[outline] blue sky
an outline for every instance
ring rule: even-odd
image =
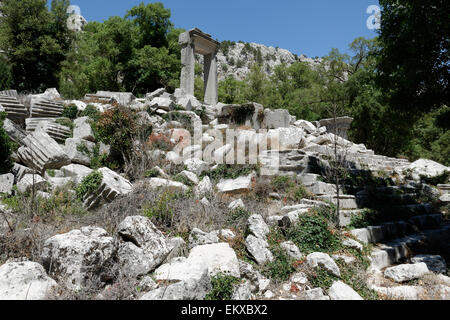
[[[346,51],[350,43],[357,37],[373,38],[376,34],[374,30],[369,30],[365,24],[370,15],[365,12],[369,5],[378,5],[378,0],[346,0],[340,1],[330,0],[228,0],[160,0],[172,13],[172,21],[176,27],[188,29],[198,27],[220,41],[227,40],[254,42],[287,49],[297,54],[305,54],[310,57],[327,55],[332,48],[337,48],[342,51]],[[72,0],[71,3],[80,7],[82,15],[89,21],[102,21],[107,19],[111,16],[123,16],[128,9],[142,2],[147,3],[156,1],[128,0]]]

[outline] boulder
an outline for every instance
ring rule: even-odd
[[[78,138],[70,138],[65,140],[65,152],[69,157],[72,163],[75,163],[84,165],[89,166],[91,162],[91,159],[94,153],[95,144],[92,142]]]
[[[239,301],[246,300],[251,300],[252,296],[251,285],[250,281],[247,280],[243,283],[239,284],[239,285],[234,287],[233,294],[231,300]]]
[[[266,239],[267,235],[268,233],[269,235],[270,230],[268,226],[265,222],[262,216],[254,214],[254,215],[250,216],[248,220],[249,229],[251,233],[258,238],[262,239]]]
[[[20,147],[17,153],[20,160],[26,165],[31,168],[37,169],[39,172],[43,172],[47,169],[59,169],[64,166],[70,164],[70,160],[68,156],[60,145],[46,133],[41,131],[36,131],[29,135],[24,140],[24,146]]]
[[[136,98],[132,93],[128,92],[117,92],[101,91],[97,91],[96,95],[99,96],[103,97],[107,97],[112,100],[112,99],[116,101],[119,104],[123,106],[127,106]]]
[[[73,230],[67,233],[55,235],[45,241],[41,257],[43,265],[50,275],[56,277],[59,281],[64,283],[70,289],[78,290],[88,285],[90,281],[101,278],[102,273],[107,272],[105,269],[112,258],[116,250],[113,238],[108,236],[106,231],[100,228],[94,227],[84,227],[79,230]]]
[[[143,296],[140,300],[202,300],[211,289],[211,283],[208,266],[204,264],[200,264],[196,261],[192,262],[186,258],[175,258],[170,263],[160,266],[154,273],[154,277],[156,281],[168,281],[172,282],[177,281],[177,283],[151,291]]]
[[[94,136],[94,133],[91,126],[89,122],[90,121],[89,117],[81,117],[74,120],[74,125],[73,138],[76,138],[86,140],[93,142],[97,141],[96,140]]]
[[[388,268],[384,271],[384,276],[394,281],[399,283],[412,280],[417,279],[430,272],[427,266],[424,262],[419,263],[411,264],[404,264]]]
[[[211,196],[211,195],[213,191],[213,187],[210,178],[207,176],[205,176],[201,182],[194,188],[194,193],[197,198],[200,199],[204,197],[206,197]]]
[[[24,261],[22,262],[11,262],[3,264],[0,268],[0,300],[43,300],[47,299],[51,292],[57,285],[57,283],[47,275],[43,267],[36,262]]]
[[[273,256],[271,252],[268,248],[269,248],[269,246],[266,240],[259,238],[256,237],[252,235],[249,235],[246,239],[245,244],[247,249],[252,256],[253,256],[257,263],[261,265],[267,263],[265,262],[269,262],[273,261]]]
[[[183,161],[184,165],[186,166],[187,170],[193,172],[198,175],[200,175],[205,172],[209,170],[209,164],[206,162],[195,158],[191,158]]]
[[[185,170],[183,171],[178,175],[186,179],[192,183],[192,184],[197,185],[199,183],[199,179],[197,175],[195,173]]]
[[[304,293],[304,299],[307,300],[315,301],[318,300],[330,300],[329,296],[324,295],[322,288],[314,288],[316,289],[306,290]]]
[[[97,207],[104,203],[108,203],[114,200],[118,196],[127,194],[131,192],[133,188],[132,184],[127,180],[115,172],[108,168],[102,168],[97,170],[102,174],[102,180],[98,189],[90,194],[85,195],[84,200],[84,206],[90,210]]]
[[[162,97],[156,97],[151,100],[150,105],[151,108],[157,108],[166,111],[170,111],[174,110],[176,105],[175,104],[171,99]]]
[[[65,177],[70,177],[75,184],[76,185],[80,184],[84,178],[90,174],[93,170],[86,166],[78,164],[72,164],[65,166],[60,169],[63,173]]]
[[[0,175],[0,194],[2,193],[7,195],[11,195],[14,183],[14,175],[11,173],[6,174]]]
[[[43,191],[47,190],[48,185],[46,180],[39,175],[35,174],[26,174],[17,184],[17,188],[19,192],[24,193],[30,192],[34,186],[35,190],[39,190]]]
[[[174,192],[186,192],[188,189],[188,187],[182,183],[165,179],[159,178],[151,178],[143,181],[144,184],[148,187],[153,190],[156,190],[162,188],[167,189]]]
[[[335,281],[329,290],[329,296],[331,300],[364,300],[360,295],[349,286],[344,283],[341,281]]]
[[[291,241],[281,242],[280,246],[287,255],[291,258],[298,261],[299,259],[300,261],[303,257],[303,254],[302,254],[297,246]]]
[[[118,227],[119,243],[118,251],[117,255],[120,268],[124,275],[135,277],[146,274],[154,270],[157,266],[161,264],[170,252],[171,248],[169,247],[167,239],[163,235],[148,218],[141,216],[129,216],[122,221]]]
[[[279,109],[275,110],[265,109],[264,112],[264,127],[267,129],[272,129],[285,128],[289,127],[290,121],[291,120],[290,115],[288,110],[283,109]]]
[[[246,209],[245,204],[244,204],[242,199],[238,199],[236,200],[231,202],[228,207],[231,210],[244,209],[244,210]]]
[[[67,138],[69,138],[71,134],[71,131],[69,127],[57,123],[53,121],[38,121],[35,126],[34,131],[42,131],[46,133],[59,144],[63,144]],[[27,126],[27,132],[28,130],[28,124]]]
[[[450,172],[450,168],[440,164],[434,161],[425,159],[420,159],[403,168],[412,173],[412,177],[416,180],[420,180],[420,177],[423,176],[430,178],[435,177],[441,175],[446,171]]]
[[[316,126],[314,126],[311,122],[304,120],[299,120],[295,122],[294,125],[305,130],[307,132],[311,134],[315,132],[317,130]]]
[[[210,244],[198,246],[194,247],[191,251],[188,257],[188,261],[193,264],[196,263],[208,266],[208,271],[210,276],[214,276],[220,273],[230,275],[239,278],[240,276],[239,266],[239,262],[235,253],[228,243],[219,243],[215,244]]]
[[[225,195],[231,195],[243,193],[247,193],[251,191],[253,187],[253,181],[255,176],[254,173],[244,177],[240,177],[236,179],[229,179],[221,180],[217,185],[218,193]]]
[[[191,232],[189,236],[189,247],[192,248],[196,246],[210,244],[214,244],[219,242],[218,233],[214,232],[207,233],[197,228],[194,228]]]
[[[305,143],[305,134],[303,129],[293,126],[286,128],[281,128],[269,130],[267,134],[267,138],[271,140],[270,144],[273,150],[276,150],[276,146],[278,145],[280,151],[287,150],[300,149]]]
[[[334,275],[340,277],[340,270],[336,263],[335,262],[329,255],[325,253],[316,252],[307,256],[307,262],[310,268],[315,268],[319,267],[324,269],[329,273]]]

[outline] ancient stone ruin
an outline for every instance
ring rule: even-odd
[[[205,103],[211,105],[216,105],[218,102],[218,97],[217,88],[218,84],[217,71],[217,53],[220,43],[212,39],[211,35],[207,34],[196,28],[195,28],[181,34],[179,38],[179,43],[181,47],[181,61],[182,65],[181,76],[181,88],[185,94],[194,95],[195,65],[195,54],[197,53],[204,56],[204,77],[205,99]]]

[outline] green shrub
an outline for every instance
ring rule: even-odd
[[[213,180],[217,181],[221,179],[235,179],[242,176],[247,176],[254,171],[258,172],[260,168],[256,165],[239,165],[219,164],[215,169],[210,171],[208,175]]]
[[[77,198],[81,200],[83,200],[83,199],[86,194],[94,192],[99,188],[103,178],[102,172],[94,171],[85,177],[76,189]]]
[[[232,211],[227,219],[227,222],[232,225],[233,225],[239,222],[246,221],[247,221],[251,214],[250,212],[242,208],[237,208]]]
[[[144,173],[144,177],[147,178],[153,178],[158,177],[160,176],[160,172],[156,169],[154,168],[150,170],[148,170]]]
[[[72,120],[76,119],[77,118],[78,110],[77,106],[73,104],[70,105],[66,106],[65,106],[63,110],[62,117],[68,118]]]
[[[79,116],[82,117],[86,117],[86,116],[93,120],[95,122],[96,122],[100,119],[101,113],[95,106],[91,105],[87,105],[85,109],[81,112]]]
[[[299,222],[286,230],[286,237],[295,243],[303,253],[322,252],[332,252],[338,249],[340,245],[340,240],[337,234],[332,232],[328,227],[328,223],[326,219],[316,214],[299,215]]]
[[[6,117],[6,113],[4,112],[0,112],[0,174],[9,172],[12,166],[12,162],[10,157],[12,152],[13,146],[13,144],[10,138],[6,132],[3,127],[3,123]]]
[[[296,270],[293,265],[293,260],[286,255],[279,245],[270,247],[274,258],[272,262],[269,262],[264,265],[262,271],[263,275],[273,280],[278,281],[286,281],[290,279],[291,274],[295,272]]]
[[[159,224],[162,224],[166,226],[171,226],[173,221],[174,210],[171,206],[172,201],[175,200],[176,196],[173,192],[164,192],[155,204],[147,205],[143,210],[143,215],[156,222]]]
[[[235,285],[240,283],[240,279],[228,275],[222,274],[218,274],[218,275],[211,277],[212,290],[206,295],[205,300],[231,300],[233,293],[234,285]]]

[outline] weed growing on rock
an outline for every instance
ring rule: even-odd
[[[231,300],[233,294],[234,286],[235,285],[240,283],[240,279],[234,277],[229,275],[222,274],[218,274],[218,275],[211,277],[212,290],[206,295],[205,300]]]
[[[341,244],[338,234],[333,230],[329,229],[327,220],[320,216],[313,214],[301,215],[297,224],[285,230],[286,238],[294,242],[299,248],[302,253],[322,252],[332,252],[338,249]]]
[[[83,200],[84,196],[91,193],[96,191],[99,188],[103,178],[102,172],[94,171],[84,178],[77,188],[76,189],[76,194],[78,198],[78,199]]]

